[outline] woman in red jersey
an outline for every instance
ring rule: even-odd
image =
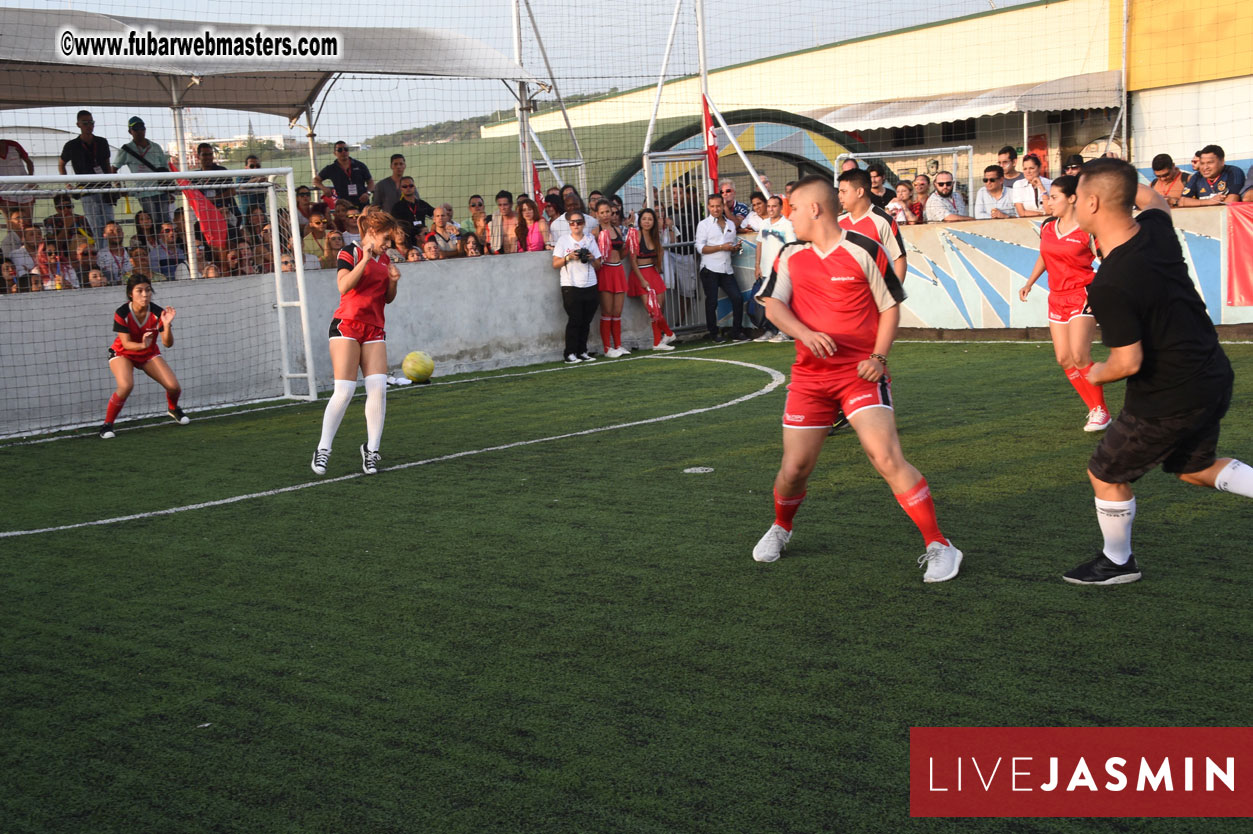
[[[656,214],[653,209],[645,208],[638,213],[639,229],[628,229],[626,240],[626,248],[631,266],[631,278],[628,282],[627,291],[628,296],[642,298],[652,318],[653,338],[653,350],[672,351],[671,343],[676,339],[664,315],[665,284],[660,271],[664,256]]]
[[[108,352],[110,369],[115,378],[117,386],[108,403],[105,421],[98,433],[103,440],[116,437],[112,426],[134,387],[134,369],[138,367],[167,390],[167,414],[179,424],[186,425],[190,420],[178,405],[181,389],[175,374],[160,354],[157,338],[168,348],[173,345],[172,323],[176,312],[174,308],[163,308],[150,302],[154,293],[150,280],[146,275],[134,274],[128,280],[126,286],[128,302],[117,309],[113,317],[113,331],[118,334]]]
[[[1107,428],[1110,419],[1101,387],[1088,382],[1087,377],[1092,364],[1091,349],[1096,323],[1087,306],[1087,288],[1094,276],[1093,262],[1097,251],[1095,239],[1078,227],[1075,212],[1077,176],[1064,175],[1052,181],[1044,206],[1050,217],[1041,227],[1040,254],[1026,284],[1020,291],[1020,299],[1026,302],[1034,284],[1047,269],[1049,277],[1049,325],[1057,361],[1089,410],[1085,431],[1094,432]]]
[[[629,354],[629,350],[622,347],[621,330],[621,316],[627,288],[627,273],[624,263],[630,256],[622,229],[614,222],[613,205],[609,200],[601,199],[596,202],[595,209],[601,226],[596,240],[603,256],[602,265],[597,274],[600,299],[600,329],[606,357],[615,358]]]
[[[358,220],[362,241],[348,244],[339,252],[337,279],[341,300],[331,319],[329,347],[334,376],[334,391],[328,402],[323,419],[322,434],[311,465],[317,475],[325,474],[334,438],[356,388],[358,368],[364,377],[366,392],[365,412],[367,427],[367,441],[359,447],[365,474],[377,474],[386,404],[387,359],[384,326],[384,306],[395,299],[400,273],[384,252],[392,240],[403,233],[395,218],[380,211],[363,213]]]

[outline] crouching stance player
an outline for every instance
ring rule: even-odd
[[[922,534],[927,550],[918,560],[925,569],[924,582],[942,582],[956,577],[963,555],[941,534],[927,481],[902,455],[894,420],[886,361],[899,323],[899,303],[906,297],[881,245],[858,232],[844,230],[837,222],[840,206],[836,191],[827,180],[817,176],[803,179],[792,193],[792,221],[797,237],[808,244],[789,244],[780,252],[771,275],[758,293],[770,321],[796,341],[796,356],[783,418],[783,457],[774,485],[776,521],[753,549],[753,558],[760,562],[775,562],[792,536],[792,521],[806,493],[806,486],[836,413],[843,409],[870,460]]]
[[[395,299],[400,273],[383,251],[402,234],[399,225],[391,216],[378,211],[369,211],[359,217],[360,243],[349,243],[339,252],[337,278],[341,301],[333,315],[329,333],[329,349],[334,373],[334,391],[325,408],[321,436],[311,464],[312,470],[319,475],[325,474],[335,435],[356,389],[358,369],[363,373],[366,392],[365,409],[367,441],[359,448],[364,474],[376,474],[381,457],[379,452],[385,417],[387,364],[384,307]]]
[[[106,418],[98,433],[102,439],[115,438],[114,423],[134,387],[134,370],[137,366],[166,390],[168,415],[179,424],[186,425],[190,420],[178,405],[181,389],[175,374],[160,354],[157,337],[167,349],[174,344],[172,325],[175,314],[175,308],[164,308],[151,303],[153,288],[147,277],[135,273],[127,280],[126,291],[129,301],[116,310],[113,317],[113,330],[118,334],[108,351],[110,368],[117,386],[107,405]]]
[[[1125,404],[1089,460],[1088,473],[1094,491],[1097,516],[1105,544],[1095,557],[1065,573],[1062,578],[1073,584],[1108,586],[1138,581],[1142,574],[1131,549],[1131,530],[1137,507],[1131,484],[1158,465],[1184,482],[1253,498],[1253,468],[1237,459],[1216,455],[1221,421],[1232,401],[1234,373],[1203,303],[1193,284],[1164,197],[1139,182],[1134,166],[1118,159],[1096,159],[1082,166],[1076,191],[1075,213],[1080,228],[1099,239],[1106,256],[1088,290],[1088,299],[1110,353],[1106,361],[1093,364],[1087,379],[1098,386],[1126,378]],[[1133,206],[1143,211],[1132,217]]]

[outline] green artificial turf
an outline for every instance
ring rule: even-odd
[[[1085,411],[1043,344],[899,344],[891,357],[902,447],[931,483],[944,531],[967,553],[961,577],[936,586],[921,583],[921,539],[847,431],[829,439],[783,560],[757,565],[750,549],[770,523],[784,389],[695,415],[491,450],[498,447],[707,408],[755,393],[772,382],[765,369],[688,358],[735,360],[787,372],[791,346],[759,344],[448,379],[389,393],[383,467],[422,464],[175,514],[0,540],[0,829],[6,832],[936,832],[1241,831],[1238,820],[916,820],[909,818],[908,735],[910,726],[1242,726],[1250,723],[1247,561],[1253,526],[1249,500],[1186,486],[1157,471],[1139,482],[1135,546],[1145,581],[1116,588],[1072,588],[1059,578],[1100,544],[1084,465],[1096,439],[1080,431]],[[3,531],[89,522],[308,484],[323,402],[123,431],[106,443],[93,436],[0,448],[9,493]],[[1238,383],[1220,449],[1253,459],[1249,345],[1229,345]],[[327,479],[358,472],[364,421],[359,397],[341,427]]]

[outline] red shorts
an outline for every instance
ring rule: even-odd
[[[603,265],[598,275],[598,288],[600,292],[622,293],[627,291],[626,273],[622,263],[612,265]]]
[[[362,344],[377,342],[385,342],[385,332],[383,328],[354,320],[334,318],[331,322],[329,332],[329,338],[333,339],[340,338],[352,339]]]
[[[660,297],[664,295],[665,291],[665,287],[664,282],[654,266],[639,266],[639,272],[651,289]],[[632,280],[628,281],[627,292],[628,296],[633,297],[639,297],[645,293],[638,287],[638,282]]]
[[[160,355],[159,349],[154,346],[151,350],[136,353],[132,353],[123,351],[119,351],[112,347],[108,349],[107,353],[110,361],[121,356],[131,361],[134,366],[141,367],[154,358]]]
[[[865,408],[876,407],[892,408],[890,378],[885,374],[878,382],[871,382],[856,376],[856,365],[850,365],[847,372],[799,378],[794,373],[788,391],[783,418],[784,427],[829,429],[834,422],[837,412],[842,411],[848,417]]]
[[[1067,323],[1077,316],[1093,316],[1088,309],[1086,288],[1057,292],[1049,292],[1048,315],[1050,322]]]

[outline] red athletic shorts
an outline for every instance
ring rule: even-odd
[[[665,287],[664,282],[654,266],[639,266],[639,272],[646,282],[660,298],[665,292]],[[637,281],[629,280],[627,288],[627,294],[631,297],[637,297],[645,294],[640,289]]]
[[[154,345],[150,350],[138,353],[121,352],[112,347],[108,349],[107,353],[110,361],[118,357],[123,357],[129,360],[137,367],[141,367],[160,354],[159,349]]]
[[[865,408],[874,407],[892,408],[890,378],[885,374],[878,382],[871,382],[856,376],[856,365],[848,365],[848,372],[823,374],[819,376],[799,377],[794,373],[788,391],[783,418],[783,426],[795,428],[831,428],[837,412],[842,411],[848,417]]]
[[[385,332],[383,328],[354,320],[334,318],[331,322],[329,333],[329,339],[344,338],[355,340],[362,344],[385,341]]]
[[[1087,306],[1087,296],[1086,287],[1060,292],[1051,292],[1049,296],[1048,315],[1050,322],[1067,323],[1077,316],[1092,316]]]
[[[627,291],[626,273],[623,265],[619,263],[614,265],[603,265],[598,275],[598,288],[600,292],[622,293]]]

